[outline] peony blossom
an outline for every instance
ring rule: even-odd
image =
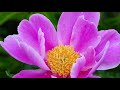
[[[57,32],[55,29],[53,25],[48,18],[47,19],[44,15],[38,14],[34,14],[30,16],[29,20],[22,20],[19,25],[18,28],[18,34],[14,35],[10,35],[5,38],[3,43],[3,41],[0,42],[0,43],[3,48],[13,57],[19,61],[30,65],[34,65],[38,67],[39,67],[39,69],[33,70],[21,70],[20,72],[13,76],[13,78],[99,78],[99,76],[95,76],[94,73],[97,70],[106,70],[114,68],[118,66],[120,62],[120,35],[116,30],[112,29],[106,30],[102,30],[98,31],[98,29],[97,29],[100,17],[100,13],[98,12],[63,12],[60,17],[58,23],[57,28]]]

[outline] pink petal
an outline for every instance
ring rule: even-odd
[[[49,70],[49,69],[42,57],[38,54],[40,53],[38,53],[31,47],[24,43],[20,43],[21,48],[25,53],[28,58],[29,59],[26,59],[30,61],[31,59],[31,64],[33,64],[41,68],[41,69],[48,70]]]
[[[85,76],[87,76],[91,69],[90,69],[86,71],[80,71],[78,77],[79,78],[88,78]]]
[[[51,75],[51,78],[58,78],[55,76]]]
[[[26,57],[23,51],[21,51],[20,46],[20,42],[19,44],[20,40],[19,42],[20,38],[17,36],[19,35],[11,35],[7,36],[4,40],[5,41],[0,43],[3,48],[12,56],[17,59],[20,58],[20,59],[24,59]]]
[[[100,15],[100,13],[96,12],[65,12],[63,13],[62,13],[58,22],[58,28],[57,26],[58,32],[58,36],[59,44],[69,45],[72,32],[73,27],[76,21],[79,16],[84,15],[86,21],[87,20],[91,22],[92,22],[97,26],[99,21]]]
[[[42,70],[38,69],[40,70],[23,70],[18,73],[11,78],[51,78],[51,72],[49,71]]]
[[[98,32],[100,33],[98,33],[101,37],[101,41],[98,46],[97,46],[95,50],[96,50],[96,54],[100,53],[101,51],[104,47],[107,41],[110,41],[110,46],[114,45],[115,43],[119,43],[120,41],[120,35],[117,31],[113,29],[108,29],[110,30],[102,30]]]
[[[27,43],[27,44],[31,46],[38,52],[39,52],[39,47],[38,36],[38,32],[35,32],[35,30],[30,22],[26,20],[22,20],[19,25],[18,27],[18,31],[19,35],[23,41]]]
[[[83,71],[85,71],[91,68],[91,66],[92,68],[95,63],[95,51],[93,47],[91,45],[90,48],[89,46],[87,50],[84,54],[86,61],[86,63],[82,70]]]
[[[76,60],[76,63],[73,64],[70,74],[71,78],[77,78],[79,73],[85,64],[86,61],[84,56],[81,57]]]
[[[40,30],[42,29],[39,29],[38,34],[38,40],[40,45],[39,46],[39,51],[40,55],[44,60],[45,54],[45,42],[44,33]]]
[[[115,30],[111,29],[106,31],[101,31],[100,30],[99,35],[101,35],[102,38],[100,44],[97,46],[96,51],[97,53],[95,54],[99,54],[99,53],[103,48],[104,47],[106,42],[109,41],[110,41],[110,44],[107,54],[106,54],[104,59],[102,63],[99,67],[98,70],[105,70],[117,67],[120,63],[120,53],[119,55],[120,51],[120,34]]]
[[[0,41],[0,45],[4,42]]]
[[[38,31],[40,27],[41,29],[44,34],[45,39],[45,43],[46,51],[50,50],[57,45],[58,45],[57,34],[53,25],[50,21],[49,19],[44,16],[40,14],[33,14],[29,19],[30,23],[32,24],[34,29],[35,29],[35,32],[39,32]]]
[[[32,47],[21,41],[19,37],[16,35],[10,35],[12,36],[7,36],[9,37],[5,38],[4,42],[1,43],[1,45],[11,56],[20,61],[24,63],[32,65],[36,65],[42,68],[42,69],[49,70],[49,69],[42,58]]]
[[[85,18],[85,20],[90,20],[88,21],[92,22],[97,26],[98,26],[100,18],[100,13],[98,12],[83,12],[83,14]]]
[[[96,47],[100,41],[101,38],[97,35],[97,28],[94,23],[92,23],[84,19],[84,16],[80,16],[77,20],[73,28],[73,30],[70,43],[75,49],[75,51],[82,52],[86,51],[86,49],[90,46]]]
[[[120,63],[120,44],[115,44],[117,45],[113,45],[109,47],[108,51],[105,56],[103,61],[97,70],[105,70],[117,67]]]
[[[80,12],[74,12],[76,13],[72,12],[66,12],[62,13],[58,22],[58,27],[57,28],[58,32],[57,30],[58,38],[60,44],[69,45],[70,41],[70,38],[72,33],[72,29],[77,19],[81,14],[82,16],[82,13]]]
[[[88,77],[92,75],[101,64],[102,63],[104,59],[106,54],[107,54],[110,43],[109,41],[108,41],[105,46],[103,50],[102,49],[100,56],[102,57],[99,59],[100,60],[96,62],[96,63],[90,71],[86,77]]]

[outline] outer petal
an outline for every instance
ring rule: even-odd
[[[19,25],[18,27],[18,31],[19,35],[23,41],[27,43],[28,45],[32,46],[35,50],[39,52],[39,47],[38,36],[38,32],[35,32],[35,30],[30,22],[26,20],[22,20]]]
[[[58,78],[55,76],[51,75],[51,78]]]
[[[30,23],[32,24],[34,28],[36,33],[38,32],[39,28],[41,28],[41,29],[44,34],[45,39],[45,43],[46,51],[51,49],[57,45],[58,45],[57,34],[53,25],[50,21],[49,19],[48,19],[44,16],[40,14],[33,14],[29,19]]]
[[[73,27],[77,19],[81,14],[82,16],[82,13],[80,12],[66,12],[62,13],[58,22],[58,27],[57,28],[58,32],[57,30],[58,38],[60,44],[69,45],[70,41],[70,39],[72,32]]]
[[[79,73],[85,64],[86,61],[84,56],[81,57],[76,60],[76,63],[73,64],[70,74],[71,78],[77,78]]]
[[[78,78],[92,78],[90,77],[94,75],[93,74],[95,71],[100,65],[103,61],[104,59],[104,57],[108,50],[109,46],[109,42],[107,42],[107,43],[103,50],[101,51],[101,55],[98,55],[102,58],[98,60],[100,61],[96,62],[96,63],[93,67],[93,68],[86,71],[81,71],[78,76]]]
[[[80,16],[77,20],[73,28],[73,30],[71,38],[71,44],[75,49],[77,51],[81,52],[86,51],[86,49],[90,46],[96,47],[100,41],[101,38],[97,35],[97,28],[94,23],[92,23],[84,19],[84,16]]]
[[[99,34],[101,35],[102,39],[100,43],[96,49],[97,54],[102,50],[105,44],[108,40],[110,41],[110,45],[107,53],[105,56],[105,57],[102,63],[99,67],[98,70],[105,70],[117,67],[120,63],[120,53],[119,55],[120,51],[120,35],[117,31],[113,30],[109,30],[105,31],[100,31]]]
[[[13,57],[18,60],[24,63],[32,65],[36,65],[42,68],[42,69],[49,70],[49,69],[42,58],[33,48],[26,44],[22,42],[18,36],[17,35],[13,35],[11,36],[7,36],[9,37],[5,38],[4,42],[1,42],[1,46]]]
[[[50,71],[40,70],[23,70],[21,71],[12,77],[13,78],[51,78],[51,72]]]
[[[105,70],[117,67],[120,63],[120,44],[115,44],[117,45],[112,45],[108,50],[107,54],[105,56],[103,61],[97,70]]]
[[[85,17],[85,19],[91,21],[89,22],[93,22],[96,26],[98,26],[100,18],[100,13],[98,12],[83,12],[83,14]]]
[[[85,19],[91,22],[95,23],[96,27],[97,26],[99,21],[100,15],[100,13],[98,12],[65,12],[63,13],[62,13],[59,20],[57,30],[58,28],[58,35],[59,43],[62,44],[69,45],[70,41],[70,39],[72,32],[73,27],[76,21],[79,16],[84,15]],[[63,34],[64,32],[64,36]]]
[[[0,41],[0,45],[4,42]]]
[[[25,53],[28,59],[27,60],[31,61],[31,64],[33,64],[41,68],[41,69],[48,70],[49,70],[49,69],[42,57],[39,55],[40,54],[36,52],[33,48],[28,46],[28,45],[24,43],[20,43],[21,48]]]
[[[84,54],[86,61],[85,65],[82,70],[83,71],[85,71],[91,68],[92,68],[95,63],[95,51],[93,47],[92,46],[88,47],[87,51],[84,53]]]
[[[107,41],[110,41],[110,46],[111,46],[115,44],[120,43],[120,35],[117,31],[113,29],[108,29],[110,30],[103,30],[99,31],[98,35],[99,34],[100,37],[101,35],[101,41],[98,46],[97,46],[95,50],[96,50],[96,54],[99,54],[104,47]]]
[[[92,75],[101,64],[102,63],[104,59],[106,54],[107,54],[110,43],[109,41],[108,41],[105,46],[103,50],[101,52],[100,57],[102,57],[98,60],[97,61],[96,63],[90,71],[86,77],[88,77]],[[97,57],[97,59],[98,59],[98,58]]]

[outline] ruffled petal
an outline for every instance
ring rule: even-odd
[[[93,74],[97,69],[103,61],[104,59],[104,57],[108,50],[109,46],[109,44],[111,43],[107,42],[104,48],[101,52],[101,54],[96,57],[95,60],[97,61],[92,68],[85,71],[83,71],[79,72],[78,78],[96,78],[92,76],[94,75]],[[96,59],[100,58],[101,57],[101,59],[99,59],[99,61]]]
[[[98,70],[105,70],[117,67],[120,63],[120,53],[119,55],[120,51],[120,34],[115,30],[111,29],[109,30],[103,31],[103,30],[99,32],[99,34],[102,38],[100,43],[96,48],[96,56],[97,54],[101,55],[99,53],[103,48],[104,47],[106,42],[109,41],[110,43],[110,45],[108,51],[105,56],[103,61],[99,67]]]
[[[12,77],[13,78],[51,78],[51,72],[50,71],[40,70],[23,70],[21,71]]]
[[[95,63],[95,51],[93,47],[92,46],[88,47],[87,51],[84,53],[84,54],[86,61],[85,65],[82,70],[82,71],[86,71],[91,68],[92,68]]]
[[[49,19],[44,16],[40,14],[33,14],[29,19],[30,22],[35,30],[36,34],[38,31],[40,27],[43,33],[44,33],[45,41],[45,45],[46,51],[50,50],[57,45],[58,45],[58,43],[57,34],[53,25],[50,21]]]
[[[9,37],[5,38],[4,42],[1,42],[1,46],[13,57],[18,60],[24,63],[32,65],[35,65],[43,69],[48,70],[49,70],[49,69],[46,64],[42,58],[39,54],[39,53],[36,52],[32,47],[21,41],[21,39],[16,35],[10,35],[12,36],[7,36]]]
[[[86,49],[90,46],[96,47],[99,43],[101,39],[97,34],[98,30],[97,32],[97,28],[94,23],[92,23],[84,19],[84,16],[80,16],[77,20],[73,28],[73,30],[71,38],[71,43],[70,43],[75,49],[75,51],[82,52],[86,51]]]
[[[59,21],[58,22],[58,27],[57,28],[58,32],[58,36],[59,44],[69,45],[72,32],[73,27],[75,23],[79,16],[83,15],[85,18],[85,20],[87,20],[94,23],[96,26],[98,25],[100,17],[100,13],[98,12],[63,12],[60,17]],[[64,36],[63,34],[64,32]]]
[[[117,31],[113,29],[108,29],[110,30],[103,30],[99,31],[98,35],[99,34],[100,37],[101,35],[101,40],[97,47],[95,48],[96,54],[96,55],[99,54],[104,47],[108,40],[110,42],[110,46],[114,45],[115,44],[120,43],[120,35]]]
[[[59,44],[69,45],[70,43],[70,39],[72,32],[73,27],[77,19],[81,14],[82,16],[82,13],[80,12],[63,12],[60,17],[60,18],[58,22],[57,30],[59,30],[57,32],[58,36]]]
[[[84,56],[81,57],[76,60],[76,63],[74,63],[71,69],[70,76],[72,78],[77,78],[79,74],[79,73],[85,64],[86,61]]]
[[[39,51],[40,55],[44,60],[45,56],[45,41],[44,34],[41,29],[39,29],[38,33],[38,37],[39,47]]]
[[[103,50],[102,50],[100,55],[95,57],[97,58],[95,59],[96,61],[96,63],[92,68],[86,77],[88,77],[92,75],[102,63],[104,59],[106,54],[107,54],[109,48],[110,42],[108,41],[105,46]],[[101,58],[99,59],[98,57],[99,57]],[[97,60],[98,58],[99,60]]]
[[[42,57],[43,59],[45,55],[45,45],[44,34],[41,30],[41,28],[39,28],[38,32],[35,32],[35,30],[29,21],[25,20],[22,20],[19,25],[18,27],[18,31],[19,35],[23,42],[24,41],[25,42],[32,47],[39,53],[40,53],[40,54]]]
[[[32,25],[28,20],[22,20],[19,25],[18,28],[18,32],[21,39],[25,42],[32,47],[38,52],[39,52],[39,47],[38,36],[38,32],[35,32],[35,30]]]
[[[109,47],[108,51],[104,57],[104,60],[103,61],[97,70],[106,70],[111,69],[117,67],[120,63],[120,44],[115,44],[117,45],[113,45]]]
[[[89,22],[93,22],[96,26],[98,26],[100,18],[100,12],[83,12],[83,14],[85,17],[85,19],[91,21]]]

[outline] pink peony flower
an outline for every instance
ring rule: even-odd
[[[52,24],[49,19],[48,19],[44,16],[40,14],[34,14],[30,16],[29,20],[22,20],[19,25],[18,28],[18,35],[9,35],[9,36],[5,38],[4,42],[0,42],[1,45],[11,56],[20,61],[27,64],[38,66],[41,69],[33,70],[23,70],[12,77],[15,78],[96,78],[100,77],[98,76],[93,75],[96,70],[105,70],[117,67],[119,65],[120,61],[120,35],[117,31],[113,29],[105,30],[98,31],[97,27],[99,22],[100,14],[101,13],[95,12],[65,12],[63,13],[62,13],[58,22],[57,31],[57,32]]]

